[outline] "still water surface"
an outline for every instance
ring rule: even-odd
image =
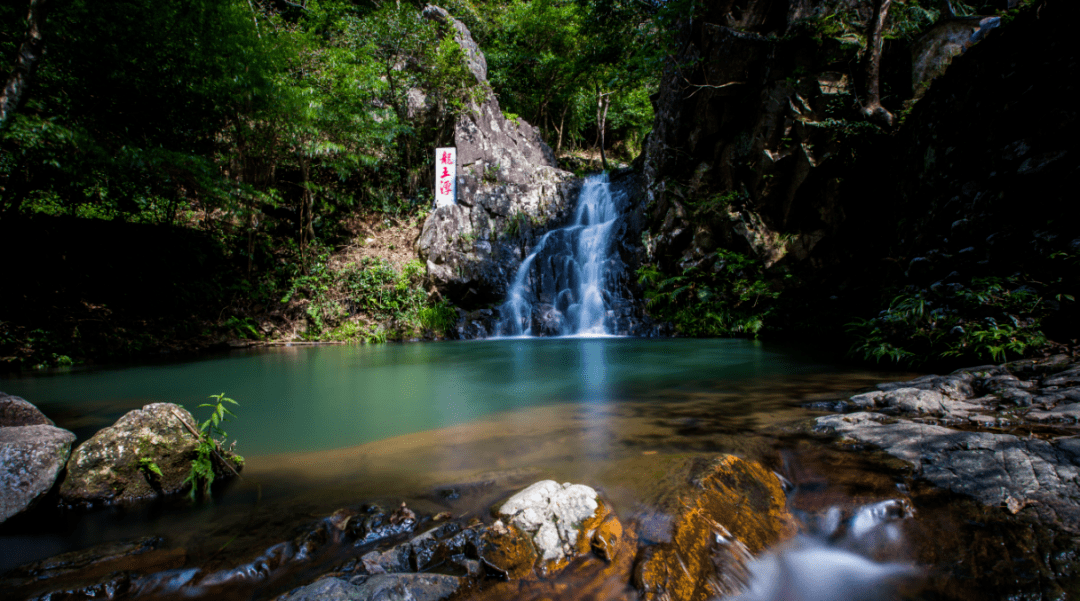
[[[618,338],[558,338],[351,346],[297,347],[253,351],[186,363],[71,372],[0,381],[0,390],[31,400],[62,427],[75,431],[81,441],[127,412],[152,402],[175,402],[202,416],[196,406],[220,391],[239,402],[238,419],[226,426],[230,436],[240,441],[239,451],[246,456],[342,448],[405,434],[464,423],[495,412],[560,403],[592,405],[654,399],[657,391],[715,390],[731,383],[829,371],[832,367],[801,355],[745,340],[657,340]]]

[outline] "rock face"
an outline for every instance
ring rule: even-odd
[[[52,488],[67,459],[75,437],[73,433],[53,426],[39,425],[0,427],[0,522],[24,510]]]
[[[920,476],[941,487],[971,496],[988,505],[1005,507],[1014,514],[1025,510],[1072,533],[1080,533],[1080,465],[1077,461],[1077,438],[1066,435],[1079,433],[1076,397],[1080,397],[1080,365],[1062,355],[1045,360],[1021,362],[961,370],[948,376],[926,376],[910,382],[879,385],[880,390],[858,395],[824,408],[855,413],[817,418],[817,429],[855,441],[879,446],[885,451],[912,464]],[[1045,439],[1001,433],[1001,429],[1032,430],[1034,423],[1053,423],[1058,437]]]
[[[182,407],[169,403],[154,403],[126,414],[115,424],[98,432],[74,451],[67,463],[67,475],[61,486],[60,493],[65,502],[75,504],[113,503],[130,501],[179,492],[184,489],[192,460],[197,456],[198,441],[188,428],[199,429],[196,420]],[[216,477],[225,477],[232,474],[218,465]],[[146,461],[153,462],[161,472],[160,477],[150,469]]]
[[[690,69],[670,65],[664,72],[655,105],[656,121],[644,147],[645,207],[656,261],[669,269],[678,261],[697,260],[720,247],[747,252],[759,258],[768,267],[788,257],[787,263],[805,261],[822,241],[837,232],[846,215],[840,205],[838,171],[847,165],[836,136],[835,125],[848,116],[840,107],[853,100],[853,84],[846,74],[859,46],[847,39],[816,36],[812,25],[799,29],[796,25],[843,12],[869,16],[870,1],[788,1],[768,3],[730,0],[701,6],[685,29],[685,45],[680,64],[694,64]]]
[[[0,427],[28,426],[33,425],[56,425],[47,418],[37,407],[21,398],[0,392]]]
[[[670,599],[674,601],[698,601],[739,592],[745,581],[745,566],[751,556],[794,535],[797,523],[786,508],[786,498],[779,478],[759,464],[728,455],[700,468],[686,491],[680,493],[669,516],[642,526],[641,535],[657,540],[658,544],[646,548],[635,569],[634,583],[646,599]]]
[[[556,168],[554,155],[533,127],[521,120],[512,121],[505,118],[487,82],[486,61],[467,28],[441,8],[428,5],[423,14],[451,29],[457,42],[465,50],[469,68],[488,96],[482,103],[470,102],[455,124],[454,137],[458,158],[457,205],[438,207],[427,218],[417,244],[420,258],[426,263],[429,275],[441,293],[460,306],[470,309],[497,302],[504,297],[525,249],[546,229],[565,223],[572,209],[582,182],[569,173]]]

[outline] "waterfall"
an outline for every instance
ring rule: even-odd
[[[562,335],[598,336],[612,334],[614,325],[613,304],[617,296],[615,284],[622,271],[622,263],[617,254],[613,238],[620,215],[611,193],[608,175],[604,173],[586,178],[581,190],[573,221],[570,225],[546,233],[522,262],[516,274],[506,299],[499,310],[498,334],[505,336]]]

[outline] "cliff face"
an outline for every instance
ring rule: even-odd
[[[456,40],[466,52],[469,68],[487,93],[482,102],[471,102],[455,124],[454,139],[458,154],[457,205],[437,207],[427,218],[417,244],[420,257],[426,264],[429,276],[443,295],[464,308],[475,308],[501,301],[526,249],[544,230],[564,224],[573,208],[582,182],[571,173],[556,168],[554,155],[534,128],[522,120],[511,121],[505,118],[487,81],[486,61],[467,28],[440,8],[429,5],[423,13],[426,18],[437,20],[452,29]]]
[[[1007,15],[912,23],[904,5],[895,4],[886,28],[907,33],[886,43],[882,65],[882,101],[890,111],[905,118],[898,128],[887,132],[860,120],[859,26],[842,31],[834,23],[865,21],[873,6],[869,0],[760,2],[732,0],[700,8],[684,26],[682,54],[667,67],[655,104],[657,119],[645,147],[644,171],[646,202],[642,209],[650,234],[651,261],[668,275],[707,265],[718,248],[740,252],[756,260],[777,283],[781,274],[791,275],[780,288],[798,286],[809,292],[786,309],[794,321],[825,311],[841,319],[878,312],[904,285],[927,289],[952,273],[952,282],[969,288],[973,278],[1003,277],[1025,269],[1029,280],[1058,282],[1038,292],[1054,313],[1063,301],[1050,298],[1076,288],[1060,276],[1080,248],[1076,233],[1059,214],[1067,199],[1069,178],[1076,173],[1074,93],[1075,50],[1068,42],[1078,8],[1075,2],[1039,0]],[[1058,313],[1045,321],[1063,335],[1075,336],[1075,325]],[[1013,277],[1013,289],[1025,283]]]
[[[795,24],[811,15],[823,18],[843,10],[869,15],[870,1],[837,1],[741,2],[730,0],[699,11],[685,27],[685,50],[664,74],[656,104],[656,123],[646,143],[644,167],[648,199],[647,216],[655,234],[656,260],[670,268],[676,262],[695,261],[720,246],[752,252],[770,267],[789,253],[801,261],[844,220],[838,202],[839,172],[852,158],[841,154],[841,139],[845,133],[837,118],[849,112],[854,99],[849,72],[859,44],[841,39],[814,37],[812,31],[795,29]]]
[[[1037,3],[1006,26],[956,60],[916,106],[895,141],[896,149],[890,198],[895,202],[893,217],[898,225],[894,249],[907,284],[928,288],[941,281],[965,284],[977,278],[1023,276],[1024,284],[1041,295],[1046,306],[1044,329],[1049,338],[1061,342],[1080,337],[1074,301],[1080,282],[1080,231],[1070,209],[1076,202],[1075,182],[1080,175],[1080,155],[1075,148],[1080,126],[1074,100],[1078,94],[1076,49],[1071,32],[1080,15],[1077,2],[1047,0]]]

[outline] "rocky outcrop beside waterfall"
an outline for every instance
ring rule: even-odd
[[[464,308],[478,308],[500,301],[504,296],[525,248],[536,239],[537,233],[565,222],[576,200],[580,182],[573,174],[557,168],[554,155],[535,129],[523,120],[505,118],[487,81],[486,61],[467,28],[441,8],[429,5],[424,11],[424,17],[445,24],[465,51],[469,68],[487,95],[481,102],[471,101],[454,126],[454,141],[458,155],[457,205],[436,207],[427,218],[416,247],[434,284],[445,297]]]
[[[945,376],[925,376],[909,382],[880,384],[877,390],[852,396],[846,400],[821,404],[816,407],[845,413],[816,419],[816,430],[877,447],[913,465],[918,475],[940,487],[971,496],[985,504],[1006,509],[1013,514],[1027,512],[1045,523],[1080,535],[1080,401],[1080,364],[1064,355],[1046,359],[964,369]]]

